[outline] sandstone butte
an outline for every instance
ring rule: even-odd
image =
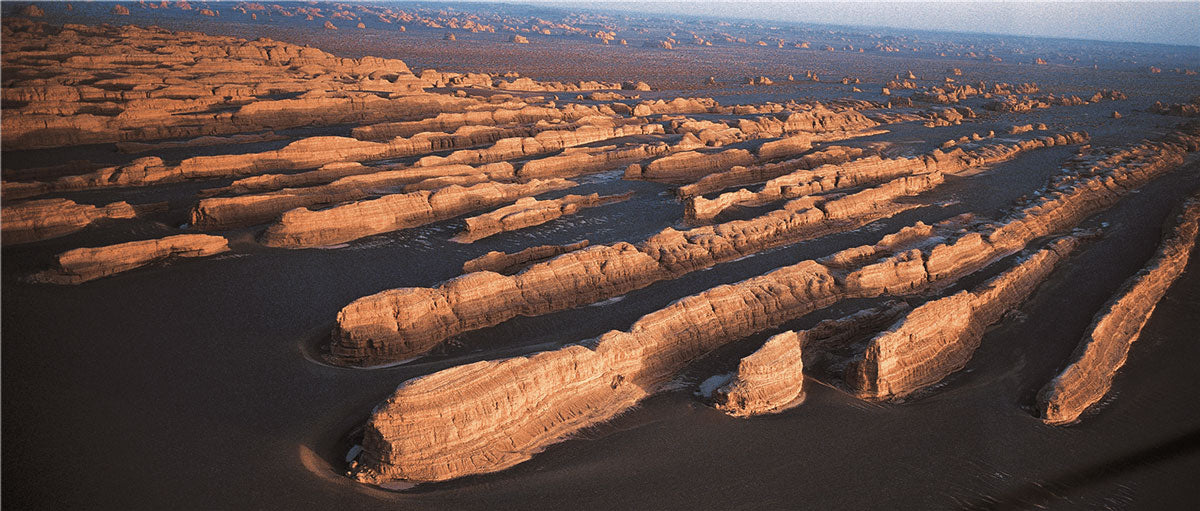
[[[691,223],[702,223],[710,221],[726,210],[736,205],[759,206],[776,201],[857,186],[904,176],[925,173],[933,166],[945,173],[954,173],[965,169],[1007,161],[1026,151],[1040,148],[1085,143],[1089,137],[1084,131],[1046,136],[1011,143],[989,143],[969,151],[957,148],[949,152],[935,150],[927,154],[910,158],[883,158],[873,155],[835,164],[828,164],[809,169],[801,162],[797,170],[768,180],[758,192],[745,189],[724,193],[713,199],[696,196],[689,197],[685,204],[685,218]],[[780,167],[788,168],[794,165],[783,162]]]
[[[199,234],[180,234],[157,239],[129,242],[93,248],[79,248],[66,251],[56,256],[56,268],[33,275],[31,280],[59,284],[77,284],[145,266],[158,261],[176,257],[196,258],[218,254],[230,250],[225,237]]]
[[[713,396],[713,403],[716,408],[736,417],[747,417],[777,413],[798,405],[804,399],[804,361],[832,348],[846,345],[865,333],[874,333],[892,322],[910,307],[902,302],[890,302],[878,307],[865,309],[837,320],[824,320],[809,330],[785,332],[772,337],[758,350],[740,360],[737,369],[728,382],[717,388]]]
[[[404,288],[390,290],[358,299],[339,311],[330,351],[337,363],[356,364],[397,360],[420,355],[453,335],[500,323],[520,315],[534,316],[608,299],[651,284],[791,242],[858,227],[915,206],[896,204],[889,199],[924,192],[943,182],[940,171],[925,175],[904,177],[887,184],[818,204],[811,199],[798,199],[777,210],[751,220],[740,220],[681,232],[669,227],[637,246],[625,242],[593,246],[536,264],[511,277],[489,272],[470,273],[433,288]]]
[[[388,195],[375,199],[360,201],[316,211],[305,208],[296,208],[285,213],[261,235],[260,241],[268,246],[294,249],[338,244],[377,234],[409,228],[449,219],[484,208],[493,207],[524,197],[577,186],[575,182],[557,178],[546,180],[534,180],[524,183],[481,183],[465,187],[453,185],[431,191],[427,190]]]
[[[1200,194],[1194,194],[1183,204],[1181,213],[1167,222],[1176,224],[1165,233],[1163,240],[1155,254],[1138,273],[1128,279],[1121,288],[1097,314],[1071,358],[1071,363],[1038,393],[1037,406],[1043,420],[1050,424],[1060,425],[1076,421],[1084,411],[1102,399],[1111,387],[1116,373],[1125,363],[1132,343],[1136,341],[1155,308],[1173,282],[1182,274],[1196,245],[1197,232],[1200,227]]]
[[[634,194],[630,192],[621,195],[601,196],[597,192],[587,196],[575,195],[567,195],[561,198],[541,200],[531,197],[523,197],[512,204],[482,215],[471,217],[464,219],[465,229],[451,240],[463,243],[470,243],[502,232],[511,231],[542,224],[564,216],[576,214],[583,209],[628,200]]]
[[[626,331],[613,331],[591,340],[534,355],[462,365],[404,382],[386,401],[376,407],[365,427],[362,453],[354,477],[363,482],[384,483],[393,480],[436,481],[509,468],[583,428],[614,417],[656,391],[690,361],[724,344],[765,330],[847,298],[879,295],[883,289],[915,290],[946,284],[959,276],[971,273],[1047,234],[1071,228],[1084,218],[1115,203],[1121,196],[1180,165],[1186,152],[1200,149],[1200,134],[1177,133],[1162,140],[1128,147],[1086,168],[1055,178],[1042,194],[1003,221],[963,235],[952,242],[940,242],[928,251],[904,252],[875,261],[873,246],[854,251],[857,268],[835,269],[812,260],[780,268],[763,275],[689,296],[639,319]],[[872,271],[872,282],[848,278],[850,274],[873,267],[890,266],[892,271]]]
[[[737,220],[680,232],[669,227],[636,247],[628,243],[592,246],[582,252],[562,255],[509,277],[488,273],[466,275],[434,288],[405,288],[389,290],[358,299],[339,311],[330,349],[335,361],[350,364],[376,363],[416,357],[456,334],[495,325],[518,316],[534,316],[600,301],[668,279],[780,245],[861,226],[912,207],[893,203],[893,199],[925,192],[943,182],[942,167],[955,171],[990,160],[958,151],[938,158],[916,158],[928,173],[899,177],[882,185],[840,197],[795,199],[779,209],[750,220]],[[1022,147],[1041,147],[1043,143],[1073,143],[1087,138],[1082,134],[1030,142]],[[981,150],[980,155],[1012,154],[1005,150]],[[848,172],[838,180],[851,181],[857,178]],[[486,295],[476,295],[475,288],[491,289]],[[854,167],[875,173],[878,167]]]
[[[565,253],[572,252],[589,246],[589,240],[582,240],[578,242],[564,245],[542,245],[527,248],[512,254],[496,251],[492,251],[482,256],[466,261],[463,266],[463,273],[471,273],[481,271],[489,271],[501,274],[510,275],[534,263],[543,261]]]
[[[31,201],[11,203],[7,200],[0,214],[0,233],[4,244],[19,244],[59,237],[79,231],[100,219],[125,219],[137,217],[136,208],[125,202],[116,202],[100,207],[84,204],[79,204],[67,199],[41,199]]]

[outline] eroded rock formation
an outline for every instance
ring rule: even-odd
[[[1038,409],[1044,421],[1051,424],[1066,424],[1076,421],[1084,411],[1102,399],[1110,389],[1116,373],[1124,364],[1131,346],[1138,338],[1143,327],[1170,286],[1183,272],[1196,245],[1197,232],[1200,227],[1200,194],[1196,194],[1183,205],[1182,213],[1168,221],[1176,224],[1165,235],[1156,253],[1138,273],[1129,279],[1096,316],[1072,357],[1070,365],[1038,393]]]
[[[427,190],[385,196],[375,199],[360,201],[316,211],[305,208],[293,209],[285,213],[262,234],[261,241],[265,245],[286,248],[302,248],[338,244],[377,234],[409,228],[456,217],[469,212],[506,203],[522,197],[573,187],[576,183],[562,179],[534,180],[525,183],[482,183],[465,187],[453,185],[431,191]]]
[[[547,260],[562,254],[572,252],[589,246],[589,240],[582,240],[578,242],[564,245],[544,245],[527,248],[512,254],[497,251],[493,251],[464,263],[462,272],[467,273],[486,271],[498,273],[504,275],[511,275],[535,263]]]
[[[93,248],[80,248],[67,251],[56,256],[56,268],[33,275],[33,281],[61,284],[77,284],[145,266],[155,262],[176,257],[187,258],[204,257],[229,251],[227,240],[223,237],[199,234],[183,234],[156,239],[129,242]]]
[[[453,242],[470,243],[503,232],[516,230],[545,223],[561,217],[574,214],[585,208],[598,206],[626,200],[632,197],[632,193],[608,196],[601,196],[595,193],[587,196],[569,195],[556,199],[539,200],[532,197],[526,197],[519,199],[513,204],[482,215],[471,217],[464,220],[466,228],[453,238]]]
[[[963,367],[969,360],[978,346],[987,327],[1000,320],[1005,313],[1021,303],[1077,245],[1077,238],[1065,237],[1052,242],[1048,247],[1035,253],[1003,273],[971,291],[964,291],[926,303],[914,309],[888,330],[871,339],[861,359],[854,361],[844,375],[845,382],[861,397],[873,399],[896,399],[935,383]]]
[[[5,205],[1,214],[0,233],[4,244],[18,244],[54,238],[77,232],[101,219],[125,219],[137,217],[135,207],[125,202],[117,202],[100,207],[84,204],[79,204],[67,199],[43,199]]]

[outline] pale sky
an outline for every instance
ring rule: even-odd
[[[960,2],[859,2],[855,1],[823,2],[780,1],[770,2],[649,2],[599,1],[586,2],[554,1],[560,5],[576,5],[607,9],[668,14],[688,14],[720,17],[948,31],[1173,44],[1200,46],[1200,0],[1188,2]]]

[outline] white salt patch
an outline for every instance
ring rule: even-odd
[[[588,305],[596,308],[597,307],[611,305],[621,301],[625,298],[625,295],[622,295],[594,303]]]
[[[697,395],[706,398],[711,398],[714,392],[719,388],[734,378],[734,373],[726,373],[713,376],[701,382],[698,388]]]

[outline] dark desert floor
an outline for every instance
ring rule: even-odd
[[[364,427],[403,382],[472,363],[549,352],[631,326],[682,298],[859,246],[919,222],[931,225],[971,212],[979,221],[929,243],[1001,223],[1054,190],[1055,178],[1091,176],[1076,169],[1143,143],[1196,135],[1194,98],[1200,95],[1200,49],[1170,46],[696,20],[669,20],[483,4],[476,19],[496,32],[445,28],[468,7],[391,6],[415,15],[402,32],[362,10],[351,19],[331,18],[332,4],[313,20],[210,2],[220,16],[127,3],[130,15],[113,14],[113,3],[40,4],[45,15],[30,18],[5,1],[2,304],[4,379],[4,501],[15,509],[161,509],[328,508],[379,509],[616,508],[1187,509],[1200,497],[1194,475],[1200,472],[1200,270],[1189,264],[1157,304],[1103,399],[1066,427],[1041,420],[1038,392],[1068,365],[1097,314],[1156,253],[1180,206],[1200,189],[1200,156],[1180,149],[1181,160],[1096,210],[927,289],[853,296],[722,341],[653,383],[639,402],[537,447],[529,461],[391,491],[353,479],[347,452],[363,443]],[[764,241],[739,257],[723,257],[621,293],[448,335],[433,348],[401,356],[399,350],[340,356],[338,313],[357,299],[399,287],[432,287],[463,274],[463,263],[489,253],[588,240],[592,246],[645,242],[661,231],[752,222],[791,207],[784,198],[734,204],[707,223],[690,218],[678,188],[729,168],[716,154],[744,148],[755,167],[841,146],[894,160],[961,149],[987,155],[988,147],[1083,131],[1087,141],[1073,139],[935,173],[945,181],[893,197],[829,230]],[[822,370],[805,362],[804,403],[781,412],[745,419],[731,417],[695,394],[702,381],[731,372],[770,337],[899,299],[915,307],[980,285],[1062,236],[1078,236],[1079,244],[1027,298],[987,328],[963,367],[894,399],[862,399],[837,364]],[[538,179],[569,178],[570,184],[497,200],[471,196],[463,208],[366,235],[288,223],[290,208],[207,228],[195,225],[206,191],[261,174],[291,176],[348,160],[385,170],[427,168],[430,155],[473,167],[509,163],[515,174],[462,184],[528,185],[529,161],[572,154],[601,154],[610,146],[648,153]],[[170,116],[147,113],[169,103],[123,106],[133,92],[178,84],[133,85],[176,64],[75,67],[69,86],[105,91],[100,99],[54,100],[43,82],[74,55],[96,54],[58,40],[64,23],[159,26],[155,39],[192,38],[218,46],[246,46],[224,36],[310,45],[329,54],[284,64],[286,84],[266,86],[253,67],[201,71],[202,57],[189,62],[202,89],[227,80],[255,92],[170,97]],[[223,236],[229,248],[209,257],[170,257],[74,285],[34,282],[47,269],[73,275],[56,256],[68,250],[197,233]],[[430,119],[440,113],[527,107],[558,111],[559,120],[488,124],[511,132],[479,140],[430,123],[400,136],[436,131],[443,147],[377,156],[351,156],[349,137],[388,142],[353,128]],[[466,220],[533,195],[539,199],[631,193],[632,197],[463,244],[452,240]],[[9,226],[16,206],[52,197],[100,207],[125,200],[137,210],[135,218],[102,218],[59,236]],[[366,184],[297,206],[321,213],[444,185],[416,180]],[[508,139],[591,129],[612,133],[520,155],[486,153]],[[189,157],[279,152],[228,172],[185,173]],[[111,130],[33,129],[9,119],[94,115]],[[121,151],[119,145],[266,133],[254,141]],[[1003,90],[939,103],[916,95],[980,82]],[[329,159],[287,161],[289,143],[322,136]],[[719,170],[671,170],[654,160],[696,150]],[[884,185],[891,177],[815,192],[819,205]],[[753,130],[750,119],[818,118],[818,127]],[[762,144],[800,136],[807,145],[785,156],[767,157]],[[216,196],[233,198],[335,182],[316,173],[312,183],[253,191],[227,189]],[[751,179],[699,193],[708,200],[739,189],[759,191],[769,179]],[[302,96],[314,102],[253,117],[246,104],[277,104]],[[161,157],[161,174],[139,175],[130,165],[147,156]],[[338,59],[401,59],[413,73]],[[737,131],[732,135],[687,128],[706,120]],[[540,18],[551,35],[518,30]],[[104,28],[93,38],[117,40],[130,34]],[[672,110],[670,99],[715,99]],[[359,211],[336,217],[348,225],[372,213]],[[678,41],[671,50],[642,46],[669,38]],[[590,34],[611,29],[617,34],[608,45]],[[522,91],[508,71],[534,80]],[[882,95],[890,80],[914,83]],[[1004,102],[1046,105],[1007,111]],[[527,34],[529,45],[509,42],[513,33]],[[762,75],[774,84],[747,84]]]

